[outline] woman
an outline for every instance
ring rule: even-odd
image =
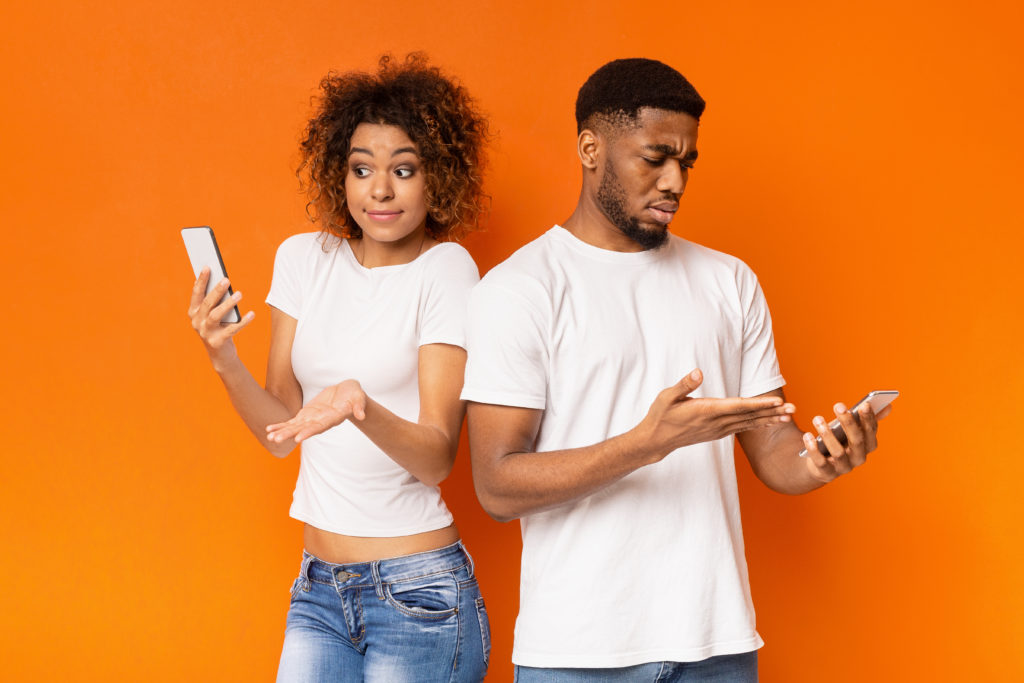
[[[362,680],[480,681],[486,670],[490,646],[487,616],[469,557],[437,487],[452,469],[464,413],[460,394],[465,359],[463,327],[468,291],[478,279],[478,269],[465,249],[446,240],[476,225],[483,203],[480,169],[487,126],[466,92],[416,54],[399,64],[382,57],[377,73],[331,74],[323,80],[318,110],[307,126],[299,172],[309,192],[309,213],[323,231],[292,236],[278,248],[270,294],[272,334],[265,389],[260,387],[238,357],[231,338],[254,318],[251,311],[237,324],[220,326],[221,316],[241,299],[241,292],[217,306],[228,285],[225,279],[203,298],[209,273],[204,271],[194,285],[189,315],[239,415],[270,453],[284,457],[301,441],[302,458],[290,516],[305,522],[303,561],[294,585],[277,681]]]

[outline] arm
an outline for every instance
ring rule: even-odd
[[[591,446],[539,453],[533,450],[543,414],[541,410],[477,403],[469,405],[469,432],[475,489],[482,506],[493,518],[503,521],[539,512],[572,502],[600,490],[639,468],[659,461],[678,448],[731,435],[740,431],[788,421],[793,408],[781,398],[772,396],[747,399],[694,399],[687,396],[703,381],[700,371],[696,370],[677,384],[662,391],[652,404],[646,417],[635,427],[627,432]]]
[[[299,411],[294,418],[266,427],[267,438],[274,442],[293,439],[298,442],[348,420],[385,453],[424,484],[434,487],[447,477],[454,463],[465,407],[459,398],[466,359],[466,351],[458,346],[444,344],[427,344],[419,348],[419,366],[418,375],[420,410],[417,423],[401,418],[367,395],[357,381],[349,380],[327,389]]]
[[[778,492],[792,495],[805,493],[818,488],[864,463],[868,454],[877,448],[877,420],[888,415],[892,407],[888,407],[876,416],[868,405],[859,408],[859,423],[842,403],[837,403],[834,410],[848,438],[848,446],[842,446],[827,427],[825,419],[818,415],[813,420],[816,431],[821,435],[829,452],[828,458],[817,449],[815,436],[803,432],[792,422],[772,425],[765,429],[740,433],[737,437],[757,477],[770,488]],[[785,398],[782,388],[760,396]],[[800,458],[797,453],[806,448],[809,454]]]
[[[260,386],[238,356],[232,337],[254,318],[253,312],[248,312],[238,324],[221,325],[219,321],[227,311],[241,299],[241,292],[237,292],[223,304],[215,306],[229,286],[227,279],[221,280],[205,298],[202,294],[210,275],[208,269],[204,269],[194,285],[188,314],[195,329],[204,345],[214,368],[224,385],[234,407],[249,429],[267,450],[277,457],[284,457],[294,449],[295,441],[273,442],[266,437],[266,424],[286,419],[300,408],[302,399],[301,388],[294,375],[291,364],[291,349],[296,327],[296,320],[276,309],[272,309],[272,333],[265,388]]]

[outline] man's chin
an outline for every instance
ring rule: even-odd
[[[659,248],[665,245],[668,241],[669,237],[668,224],[654,223],[643,223],[635,222],[625,226],[618,226],[624,235],[630,239],[644,250],[650,250]]]

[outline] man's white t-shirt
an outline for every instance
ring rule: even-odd
[[[698,367],[705,379],[693,397],[751,397],[783,386],[774,348],[769,311],[754,273],[740,260],[673,236],[664,248],[635,254],[594,248],[557,225],[490,271],[471,293],[467,336],[468,362],[462,398],[470,401],[544,410],[535,449],[539,452],[592,445],[628,431],[641,421],[658,393]],[[645,466],[585,499],[521,519],[523,539],[520,610],[516,625],[513,662],[538,667],[620,667],[655,661],[689,661],[756,650],[764,643],[757,634],[747,577],[733,457],[733,437],[678,449],[656,465]]]
[[[268,303],[297,321],[291,356],[293,371],[302,388],[303,406],[327,387],[348,379],[357,379],[366,393],[396,415],[414,423],[419,419],[418,347],[438,343],[464,346],[467,299],[480,276],[467,250],[454,243],[440,243],[407,264],[370,268],[360,265],[346,240],[312,232],[289,237],[278,249]],[[419,533],[449,526],[453,520],[436,486],[426,486],[388,456],[349,421],[302,442],[301,465],[289,515],[320,529],[353,536],[390,537]]]

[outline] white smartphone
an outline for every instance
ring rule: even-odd
[[[197,279],[203,267],[209,267],[210,275],[204,295],[208,294],[215,285],[227,276],[226,269],[212,229],[207,226],[185,228],[180,231],[196,277]],[[238,323],[242,318],[236,305],[220,320],[221,324]],[[219,304],[222,303],[234,293],[230,286]]]
[[[850,410],[854,417],[859,422],[857,410],[865,404],[869,404],[876,415],[893,401],[900,393],[895,390],[872,391],[855,404]],[[846,435],[837,417],[827,425],[842,446],[848,444]],[[818,436],[816,443],[817,448],[826,457],[830,457],[822,437]],[[808,453],[807,448],[798,453],[800,457],[806,457]]]

